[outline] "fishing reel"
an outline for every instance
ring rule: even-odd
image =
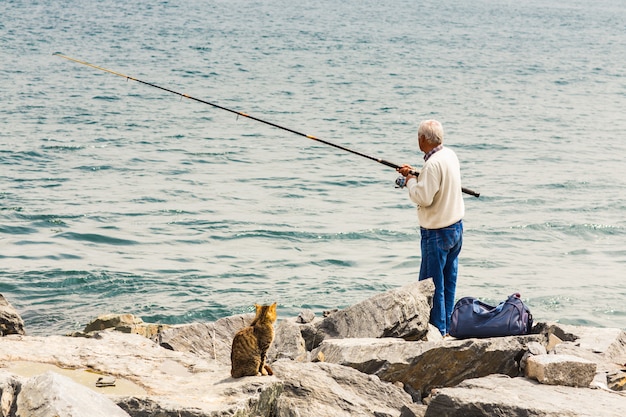
[[[403,176],[399,176],[395,181],[395,188],[404,188],[406,185],[406,178]]]

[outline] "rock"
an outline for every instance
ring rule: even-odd
[[[342,339],[326,340],[312,353],[312,357],[322,352],[326,361],[352,367],[362,372],[379,376],[383,381],[400,382],[409,386],[427,396],[434,387],[453,386],[467,379],[480,377],[492,374],[503,374],[516,377],[519,372],[519,362],[526,350],[529,343],[544,341],[544,335],[526,335],[492,338],[459,340],[447,337],[443,342],[415,342],[389,338],[377,339]]]
[[[564,342],[559,337],[552,333],[548,333],[548,343],[546,347],[546,351],[548,352],[552,352],[557,345]]]
[[[143,388],[143,394],[128,395],[117,390],[112,397],[120,407],[133,417],[162,416],[183,416],[204,417],[222,415],[257,416],[292,416],[296,409],[300,416],[372,415],[372,411],[381,416],[399,416],[401,408],[412,406],[411,397],[399,387],[380,381],[379,377],[367,375],[350,368],[326,363],[297,362],[287,359],[282,359],[272,364],[275,376],[236,378],[230,378],[230,367],[210,358],[165,349],[139,335],[104,331],[91,338],[75,338],[59,336],[40,337],[14,336],[6,337],[0,344],[0,363],[17,362],[56,364],[65,369],[88,368],[94,376],[101,375],[114,375],[118,385],[114,388],[102,388],[103,392],[119,388],[121,380],[129,380]]]
[[[209,358],[217,361],[221,364],[230,366],[230,353],[234,335],[242,328],[249,325],[256,315],[252,314],[243,314],[220,319],[213,323],[196,323],[174,327],[161,332],[157,337],[158,344],[168,349],[181,352],[188,352],[205,358]]]
[[[624,391],[626,384],[626,369],[610,373],[606,376],[608,388],[615,391]]]
[[[107,314],[98,317],[86,326],[82,333],[73,334],[73,336],[88,336],[91,332],[106,330],[113,330],[125,333],[129,333],[138,334],[148,338],[156,337],[154,336],[170,327],[166,325],[145,323],[142,319],[131,314]]]
[[[584,389],[572,387],[543,385],[522,377],[514,378],[498,375],[492,375],[483,378],[466,380],[457,386],[437,390],[428,406],[425,417],[491,417],[514,416],[553,417],[589,417],[593,416],[612,417],[622,417],[626,397],[609,391]]]
[[[421,340],[428,334],[430,313],[434,291],[434,285],[431,279],[423,280],[375,296],[325,317],[316,327],[315,342],[312,347],[316,347],[323,340],[329,338],[349,338],[396,337],[408,340]]]
[[[275,338],[268,352],[268,359],[270,363],[280,359],[291,359],[300,362],[308,361],[310,355],[306,348],[305,342],[301,332],[300,325],[298,325],[298,320],[288,319],[286,320],[281,320],[276,327],[275,332]]]
[[[434,348],[438,344],[429,342],[410,342],[397,338],[365,338],[353,339],[328,339],[321,343],[319,347],[311,353],[312,357],[322,356],[325,362],[333,363],[353,368],[367,374],[376,374],[384,379],[384,375],[391,370],[407,368],[415,357],[430,349]]]
[[[0,296],[0,336],[11,334],[18,334],[25,335],[24,323],[21,317],[10,303],[5,298],[1,293]]]
[[[529,342],[527,348],[527,352],[525,353],[520,361],[520,370],[525,371],[527,365],[528,357],[536,355],[543,355],[547,354],[547,349],[541,344],[537,342]]]
[[[411,404],[413,405],[407,405],[402,407],[400,417],[424,417],[428,406],[416,404]],[[438,330],[439,334],[441,333]]]
[[[622,364],[626,364],[626,331],[621,329],[613,328],[598,328],[557,324],[546,324],[546,333],[555,335],[564,342],[572,342],[568,345],[573,345],[579,347],[580,349],[600,356],[607,361]],[[567,343],[554,345],[554,349],[558,349],[563,347],[562,345]]]
[[[0,412],[2,417],[14,416],[17,408],[16,399],[17,394],[21,391],[22,381],[14,375],[0,369]]]
[[[51,371],[31,378],[22,385],[17,401],[17,415],[33,417],[52,417],[56,416],[73,417],[81,417],[85,416],[96,417],[129,417],[129,415],[109,399],[65,377]]]
[[[300,312],[296,320],[296,322],[302,324],[311,323],[315,318],[315,314],[312,310],[308,309],[307,309]]]
[[[296,320],[301,337],[296,336],[293,325],[288,329],[288,323],[279,324],[273,348],[270,352],[270,360],[285,357],[306,361],[309,352],[327,337],[392,337],[403,337],[407,339],[420,339],[433,334],[429,325],[430,303],[435,288],[431,280],[418,282],[375,296],[356,305],[330,314],[323,320],[302,312]],[[254,317],[253,313],[225,318],[212,323],[196,323],[189,325],[177,326],[160,332],[157,339],[159,344],[169,349],[188,352],[207,357],[212,357],[225,364],[230,364],[230,350],[233,337],[238,330],[248,325]],[[300,345],[303,338],[304,346]]]
[[[85,327],[84,332],[87,333],[94,331],[99,331],[107,329],[114,329],[121,327],[129,328],[138,325],[143,324],[143,320],[131,314],[109,314],[105,315],[102,315],[91,322]],[[130,333],[129,331],[124,333]]]
[[[117,381],[117,388],[103,388],[105,393],[112,389],[112,396],[126,412],[134,417],[160,415],[205,417],[217,415],[233,415],[239,411],[243,417],[270,404],[262,402],[282,389],[282,383],[275,377],[253,377],[236,380],[230,377],[230,367],[211,359],[201,357],[185,352],[177,352],[165,349],[141,335],[104,331],[91,338],[78,338],[59,336],[37,337],[8,335],[0,344],[0,363],[16,363],[58,365],[59,372],[77,369],[68,373],[75,382],[81,382],[85,373],[78,370],[88,368],[95,381],[97,375],[114,375]],[[130,388],[123,389],[122,381],[132,382],[134,387],[141,388],[142,393],[130,392]],[[161,410],[162,414],[142,414],[145,406],[148,410]],[[7,367],[7,371],[12,372],[11,367]]]
[[[226,416],[249,417],[368,416],[391,416],[412,417],[460,415],[467,416],[611,416],[626,397],[608,389],[624,389],[626,333],[620,330],[591,330],[555,324],[537,323],[537,334],[496,338],[459,340],[442,336],[427,323],[433,289],[430,280],[378,295],[346,309],[329,313],[322,319],[302,313],[298,318],[282,320],[276,325],[276,337],[268,355],[274,370],[274,376],[230,378],[230,350],[234,334],[253,320],[253,314],[228,317],[215,322],[173,326],[151,338],[109,330],[132,328],[146,323],[134,316],[103,318],[82,339],[58,336],[34,337],[13,334],[0,339],[0,410],[3,417],[25,417],[17,412],[23,386],[31,376],[50,370],[107,396],[132,417],[209,417]],[[521,357],[546,356],[544,348],[549,339],[556,354],[573,354],[598,366],[592,389],[545,385],[526,379],[488,376],[494,374],[518,375]],[[59,401],[71,402],[73,391],[66,389],[57,396]],[[595,404],[601,404],[596,414]]]
[[[375,376],[369,376],[347,367],[325,363],[303,363],[299,364],[289,360],[281,360],[273,364],[273,369],[283,383],[283,392],[277,399],[275,417],[290,417],[295,416],[306,417],[377,416],[399,416],[403,407],[408,407],[412,405],[411,397],[400,388],[388,383],[383,382]]]
[[[588,388],[595,389],[600,389],[609,390],[607,374],[604,372],[596,372],[591,382],[588,386]]]
[[[299,325],[301,335],[305,342],[305,347],[307,351],[311,351],[320,344],[325,336],[324,334],[318,331],[318,327],[323,320],[323,319],[315,317],[312,322]]]
[[[240,329],[250,324],[254,317],[254,313],[223,318],[213,323],[197,323],[173,327],[158,334],[158,343],[162,346],[171,350],[189,352],[204,357],[214,359],[225,365],[230,365],[230,354],[233,338]],[[268,358],[270,363],[278,359],[287,358],[299,361],[308,361],[308,354],[301,330],[301,325],[297,324],[297,320],[289,320],[281,320],[276,327],[275,339],[268,353]]]
[[[571,386],[576,387],[588,387],[595,377],[597,365],[593,362],[573,356],[567,355],[535,355],[528,358],[526,369],[526,377],[536,379],[542,384]]]
[[[545,346],[540,343],[536,342],[529,342],[527,346],[528,352],[529,354],[534,355],[545,355],[547,354],[547,350]]]
[[[593,385],[599,388],[609,388],[614,389],[619,388],[619,384],[610,383],[606,378],[610,375],[618,375],[626,366],[626,331],[612,328],[592,328],[551,323],[542,324],[542,333],[550,336],[554,334],[563,341],[555,345],[549,352],[560,355],[570,355],[596,363],[596,370],[598,374],[594,380]]]
[[[218,381],[205,381],[205,383],[221,383],[231,386],[221,393],[222,397],[213,398],[211,394],[211,398],[206,399],[204,404],[199,402],[197,398],[186,398],[186,393],[182,390],[173,402],[171,398],[165,398],[153,396],[145,397],[129,397],[117,398],[118,405],[133,417],[208,417],[227,416],[248,417],[275,416],[274,411],[277,398],[282,394],[283,385],[274,378],[266,378],[265,382],[258,379],[262,377],[241,378],[239,383],[229,384],[233,381],[222,380]],[[207,406],[206,402],[212,400],[217,403],[212,406]],[[211,386],[207,385],[208,391],[211,392]],[[196,392],[196,396],[201,394]]]
[[[438,328],[431,324],[429,324],[428,332],[427,332],[426,336],[422,339],[421,340],[425,341],[434,342],[438,342],[443,341],[444,337],[441,333]]]
[[[602,354],[609,358],[615,359],[626,358],[626,331],[615,328],[599,328],[578,326],[562,325],[557,326],[570,334],[575,334],[577,344],[583,349],[596,353]]]

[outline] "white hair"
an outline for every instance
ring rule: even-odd
[[[418,137],[423,135],[430,144],[439,145],[443,143],[444,133],[442,125],[439,121],[435,120],[425,120],[420,123],[418,130]]]

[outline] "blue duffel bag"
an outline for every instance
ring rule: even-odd
[[[507,300],[494,307],[480,301],[473,297],[465,297],[458,300],[454,307],[451,319],[450,335],[457,338],[481,338],[529,334],[532,328],[533,321],[531,312],[521,299],[519,292],[509,296]]]

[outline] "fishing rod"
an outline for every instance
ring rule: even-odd
[[[93,64],[74,58],[65,55],[57,51],[53,55],[99,70],[158,89],[201,103],[253,120],[275,128],[283,130],[336,148],[374,161],[397,170],[401,166],[383,159],[371,156],[343,146],[321,139],[315,136],[303,133],[250,115],[239,111],[235,110],[204,100],[194,97],[145,81]],[[474,191],[463,187],[462,192],[476,197],[480,197],[480,193]],[[412,171],[412,175],[418,176],[420,172]],[[402,185],[397,181],[398,185]]]

